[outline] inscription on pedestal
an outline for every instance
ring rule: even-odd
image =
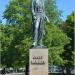
[[[29,71],[30,69],[29,74],[32,75],[48,75],[48,49],[30,49],[30,57],[29,64],[30,62],[29,67]]]
[[[45,62],[42,56],[33,56],[31,61],[31,65],[44,65],[45,63]]]

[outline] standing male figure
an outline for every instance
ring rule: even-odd
[[[35,47],[39,46],[42,47],[43,45],[42,44],[42,40],[44,33],[44,22],[45,18],[49,23],[49,21],[46,15],[45,14],[44,1],[45,0],[32,0],[32,19],[33,31],[34,35],[33,36],[33,42],[32,46]]]

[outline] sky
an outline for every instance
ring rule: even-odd
[[[75,9],[74,4],[75,6],[75,1],[73,0],[56,0],[57,4],[59,10],[62,10],[62,16],[63,14],[62,19],[65,20],[66,20],[67,15],[71,14],[71,12]],[[0,19],[4,22],[6,21],[2,19],[4,18],[2,17],[3,13],[6,8],[6,6],[9,2],[9,0],[0,0]]]
[[[60,9],[62,12],[63,17],[61,18],[64,20],[66,20],[68,14],[69,16],[73,10],[74,11],[75,10],[75,6],[73,5],[75,5],[75,1],[73,0],[57,0],[57,5],[59,10]]]

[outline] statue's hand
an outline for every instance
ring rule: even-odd
[[[45,14],[45,20],[49,23],[50,23],[49,19]]]
[[[45,29],[43,32],[44,37],[46,33],[45,34]]]
[[[47,22],[50,23],[49,19],[47,17]]]
[[[46,15],[46,19],[49,24],[50,22],[47,16]]]
[[[36,19],[36,16],[34,14],[34,19]]]

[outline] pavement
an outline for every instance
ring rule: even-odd
[[[2,74],[5,75],[26,75],[23,73],[10,73],[8,74]],[[0,75],[2,75],[1,73]]]

